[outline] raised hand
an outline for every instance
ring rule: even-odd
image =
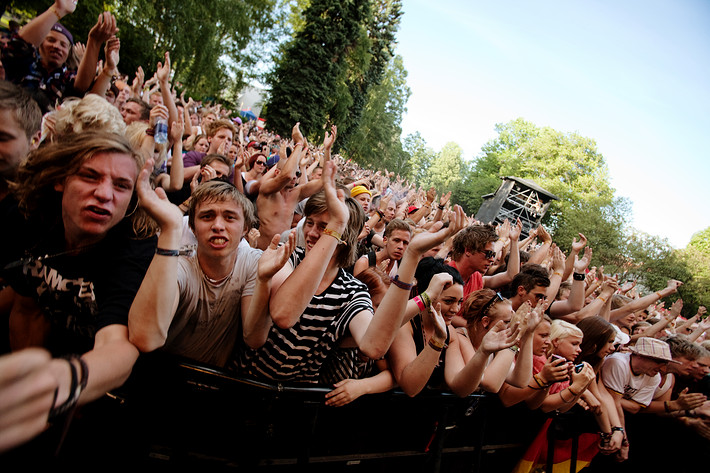
[[[77,6],[77,1],[71,0],[55,0],[54,7],[57,11],[57,13],[63,16],[70,14],[74,12]]]
[[[171,67],[171,63],[170,59],[169,52],[166,51],[164,55],[164,62],[158,62],[157,67],[156,76],[160,84],[164,84],[168,83],[170,79]]]
[[[591,262],[592,255],[592,251],[591,247],[586,247],[584,250],[584,254],[582,258],[579,258],[577,254],[575,254],[574,272],[579,273],[583,273]]]
[[[437,222],[430,231],[420,233],[413,237],[406,251],[421,255],[438,244],[444,242],[447,238],[456,234],[463,227],[465,219],[465,215],[461,207],[457,205],[454,208],[454,213],[451,215],[448,227],[443,227],[442,222]]]
[[[89,33],[89,39],[94,41],[99,45],[104,43],[118,32],[118,28],[116,26],[116,18],[109,12],[103,12],[98,17],[97,23],[92,27]]]
[[[117,68],[120,58],[119,54],[120,50],[120,40],[117,36],[113,36],[106,42],[104,50],[106,59],[106,68],[115,73],[117,72]]]
[[[337,136],[337,128],[334,124],[331,127],[331,133],[329,133],[326,129],[323,145],[325,150],[331,150],[332,146],[334,143]]]
[[[162,230],[172,225],[175,228],[181,228],[183,219],[183,212],[175,205],[169,201],[165,192],[160,186],[154,190],[150,184],[150,176],[152,172],[154,164],[153,159],[148,159],[139,174],[136,186],[136,190],[139,200],[140,205],[158,224]]]
[[[579,242],[574,236],[573,238],[572,247],[572,251],[576,253],[579,253],[584,247],[587,243],[587,239],[582,233],[578,233],[578,234],[580,238]]]
[[[432,306],[429,311],[426,311],[424,317],[428,317],[432,323],[434,328],[434,334],[431,339],[437,344],[442,345],[445,343],[447,335],[446,323],[441,313],[440,304],[437,302],[436,307]]]
[[[294,143],[294,144],[303,143],[304,139],[303,135],[300,130],[300,122],[297,122],[292,129],[292,139]]]
[[[517,219],[516,223],[515,225],[511,225],[509,232],[509,238],[514,241],[519,239],[520,236],[522,232],[522,223],[520,219]]]
[[[484,336],[479,347],[485,354],[491,354],[510,347],[518,343],[520,336],[520,326],[506,326],[505,321],[499,320]]]
[[[671,306],[669,310],[669,314],[675,319],[678,315],[680,315],[683,305],[683,300],[681,299],[677,299]]]
[[[446,286],[453,283],[453,279],[450,273],[437,273],[432,277],[428,286],[425,291],[426,293],[432,301],[437,300]]]
[[[337,170],[336,165],[333,161],[329,161],[324,164],[323,172],[321,179],[323,184],[327,207],[331,221],[337,221],[339,224],[346,225],[349,219],[349,210],[344,200],[344,192],[340,189],[336,189],[335,180]]]
[[[258,276],[261,281],[269,281],[284,265],[288,260],[295,247],[295,229],[289,232],[288,239],[279,247],[280,235],[274,235],[268,247],[262,254],[258,263]]]
[[[139,66],[136,72],[136,74],[132,83],[131,88],[132,95],[135,97],[140,97],[140,92],[144,84],[145,74],[141,66]]]

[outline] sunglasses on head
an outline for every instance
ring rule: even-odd
[[[496,292],[496,294],[483,306],[481,310],[481,314],[485,316],[490,309],[495,303],[499,301],[503,301],[504,299],[500,292]]]

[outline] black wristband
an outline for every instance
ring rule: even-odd
[[[573,275],[573,279],[579,281],[584,281],[585,279],[585,274],[583,273],[578,273],[574,272]]]
[[[179,256],[180,254],[180,250],[176,249],[170,249],[156,248],[155,254],[163,256]]]

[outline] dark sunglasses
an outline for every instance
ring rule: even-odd
[[[481,312],[482,316],[485,316],[490,309],[495,303],[499,301],[503,301],[504,299],[500,292],[496,292],[496,294],[482,307]]]
[[[490,250],[482,250],[479,252],[483,253],[486,259],[490,259],[495,257],[496,253],[496,251]]]
[[[258,161],[258,160],[254,163],[256,164],[265,165],[267,164],[266,161]]]

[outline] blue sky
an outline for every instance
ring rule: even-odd
[[[403,57],[412,94],[402,124],[404,135],[418,131],[435,151],[451,140],[463,147],[466,160],[478,155],[483,144],[496,136],[494,125],[521,117],[537,125],[580,134],[596,140],[598,151],[605,157],[617,195],[629,198],[633,204],[632,227],[665,238],[678,249],[686,246],[692,234],[710,226],[710,145],[710,0],[626,1],[440,1],[404,0],[402,21],[398,35],[397,53]]]

